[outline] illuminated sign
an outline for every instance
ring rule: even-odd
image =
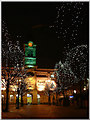
[[[46,78],[41,79],[43,78],[40,79],[39,77],[37,80],[37,90],[40,91],[44,91],[47,86],[48,86],[49,89],[53,91],[54,89],[55,91],[56,85],[55,81],[44,79]]]
[[[46,82],[45,83],[46,80],[45,79],[43,80],[44,79],[39,80],[41,79],[37,80],[37,90],[40,91],[44,91],[45,90],[45,86]]]
[[[28,46],[26,46],[25,49],[25,57],[36,57],[36,48],[33,48],[32,46],[32,48]]]
[[[18,86],[16,85],[10,85],[10,90],[15,91],[17,90]]]
[[[54,89],[55,91],[56,85],[55,81],[51,80],[47,80],[47,78],[42,78],[38,77],[37,80],[37,82],[35,77],[27,77],[25,80],[25,81],[27,85],[26,84],[27,89],[29,89],[33,90],[35,87],[35,82],[36,82],[37,90],[40,91],[44,91],[45,90],[47,85],[48,85],[49,89],[53,91]]]
[[[29,57],[25,57],[25,64],[28,65],[36,65],[36,58]]]
[[[26,84],[27,89],[29,89],[33,90],[35,87],[35,78],[33,77],[27,77],[25,80],[25,81],[27,85]]]
[[[5,86],[4,88],[1,88],[1,90],[6,90]]]
[[[56,85],[55,81],[51,80],[47,80],[46,82],[46,86],[51,90],[53,91],[54,89],[55,91]]]

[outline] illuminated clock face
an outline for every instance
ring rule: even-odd
[[[32,47],[32,43],[28,43],[28,46]]]

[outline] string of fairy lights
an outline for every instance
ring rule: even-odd
[[[3,84],[5,88],[7,80],[7,79],[11,80],[9,82],[10,86],[16,87],[14,86],[16,85],[17,87],[18,82],[19,81],[17,80],[22,78],[22,85],[24,85],[23,88],[25,88],[26,84],[24,81],[24,79],[23,79],[25,75],[25,71],[23,69],[22,71],[23,63],[23,59],[24,53],[21,49],[20,46],[19,41],[17,41],[13,42],[11,37],[8,31],[6,23],[3,21],[2,24],[2,57],[3,61],[2,61],[4,69],[2,71],[2,86]],[[19,84],[19,89],[21,85],[21,84]]]
[[[62,63],[60,60],[59,63],[55,64],[55,69],[59,69],[56,71],[55,72],[57,76],[57,80],[61,86],[60,88],[63,89],[66,87],[68,87],[74,83],[76,83],[83,80],[86,81],[88,77],[88,56],[87,45],[80,45],[82,46],[77,46],[73,48],[67,53],[65,61]]]
[[[88,17],[88,8],[84,6],[87,4],[84,2],[60,2],[56,7],[56,11],[57,15],[56,16],[56,20],[53,25],[49,26],[51,30],[53,30],[56,34],[58,40],[64,41],[64,59],[62,63],[61,60],[57,63],[55,65],[55,69],[57,69],[59,70],[54,72],[56,72],[57,79],[60,85],[61,85],[61,89],[62,89],[71,85],[71,84],[79,82],[81,80],[86,80],[88,77],[88,49],[87,38],[84,42],[84,40],[80,41],[79,36],[80,38],[80,28],[84,25],[85,21]]]
[[[84,22],[85,18],[86,20],[88,8],[86,6],[86,8],[84,7],[86,3],[80,2],[60,2],[56,7],[56,19],[53,23],[53,24],[49,26],[51,29],[52,30],[56,33],[58,39],[64,41],[65,43],[66,44],[70,46],[70,43],[68,42],[71,42],[73,46],[77,45],[77,43],[79,39],[78,39],[80,27],[83,26]]]

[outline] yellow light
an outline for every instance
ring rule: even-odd
[[[25,81],[27,84],[27,89],[32,89],[32,91],[35,87],[35,78],[33,77],[29,77],[25,79]]]
[[[37,98],[40,98],[40,96],[41,95],[37,94]]]
[[[45,83],[46,85],[45,80],[39,80],[41,79],[37,80],[37,90],[39,91],[41,91],[45,90]]]
[[[45,81],[48,82],[50,82],[50,80]]]
[[[83,90],[86,90],[86,86],[84,86]]]
[[[2,95],[2,98],[4,98],[4,95]]]
[[[6,88],[1,88],[1,90],[6,90]]]
[[[45,88],[45,86],[41,85],[37,88],[39,92],[40,91],[43,91]]]
[[[10,89],[13,91],[16,91],[18,87],[17,85],[12,86],[14,85],[10,85]]]
[[[27,94],[27,97],[32,97],[32,95],[31,94]]]
[[[74,90],[74,93],[76,93],[76,90]]]
[[[64,98],[63,94],[62,96],[58,97],[60,98]]]
[[[10,97],[13,97],[13,95],[10,95]]]
[[[28,43],[28,46],[32,47],[32,43]]]

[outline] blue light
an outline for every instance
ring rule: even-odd
[[[70,96],[68,97],[73,98],[75,96]]]

